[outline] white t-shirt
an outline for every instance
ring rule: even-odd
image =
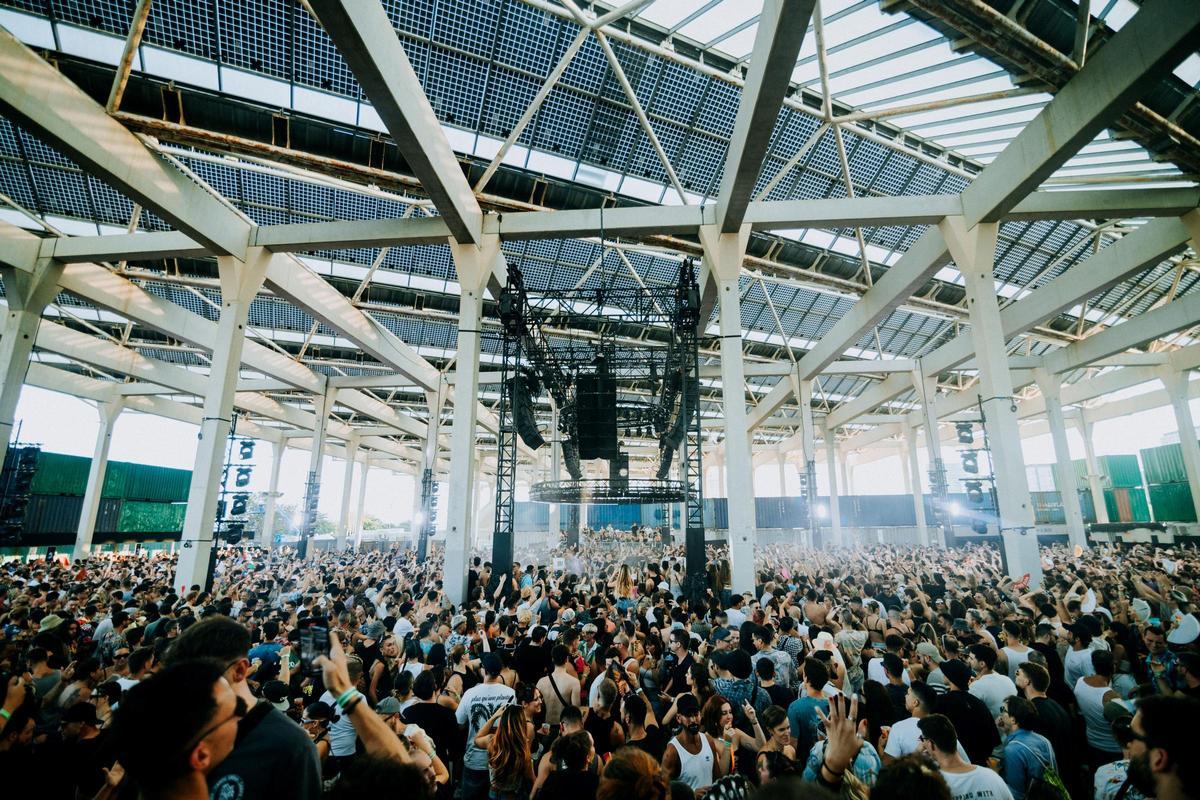
[[[334,713],[338,715],[329,727],[328,738],[330,745],[330,755],[337,757],[352,756],[355,752],[357,735],[349,715],[341,712],[336,705],[336,698],[328,689],[320,698],[320,702],[324,702],[334,709]]]
[[[1067,685],[1073,687],[1081,677],[1093,675],[1094,671],[1091,658],[1093,650],[1088,647],[1077,651],[1069,647],[1063,658],[1064,663],[1065,681]]]
[[[998,717],[1003,709],[1003,704],[1006,698],[1017,694],[1017,690],[1013,681],[1008,676],[993,672],[976,678],[970,685],[969,692],[986,704],[993,718]]]
[[[729,628],[738,628],[747,621],[748,617],[741,609],[730,608],[725,611],[727,618]]]
[[[397,621],[393,629],[393,634],[402,641],[409,635],[415,632],[415,628],[412,622],[406,617],[400,617]]]
[[[971,771],[963,773],[954,773],[942,771],[942,775],[948,784],[952,800],[1014,800],[1011,792],[1004,780],[995,772],[985,767],[975,766]]]
[[[919,719],[915,717],[909,717],[894,723],[891,727],[887,744],[884,751],[889,757],[898,758],[913,753],[918,750],[921,733],[919,727]],[[960,741],[957,746],[958,753],[963,760],[970,761]]]
[[[886,686],[889,681],[883,663],[883,657],[875,657],[869,661],[867,673],[867,680],[874,680]],[[905,686],[910,685],[911,679],[907,669],[902,670],[902,679]]]
[[[488,769],[488,752],[475,746],[474,740],[483,726],[499,708],[515,700],[515,693],[513,689],[501,683],[482,683],[471,688],[462,697],[456,713],[458,725],[468,725],[467,744],[464,759],[464,767],[482,772]]]

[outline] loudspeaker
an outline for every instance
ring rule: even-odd
[[[582,460],[599,459],[614,459],[618,453],[616,409],[616,383],[603,365],[597,373],[579,375],[576,396],[578,419],[579,455]]]
[[[616,457],[610,460],[609,465],[609,479],[610,487],[619,491],[623,491],[628,488],[629,476],[629,454],[619,452]]]
[[[512,406],[513,422],[518,435],[531,449],[537,450],[545,444],[545,440],[540,433],[534,413],[529,381],[521,375],[510,380],[510,395]]]

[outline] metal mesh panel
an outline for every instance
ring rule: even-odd
[[[153,0],[143,36],[144,42],[206,58],[215,58],[217,54],[216,41],[212,28],[213,18],[213,0]]]

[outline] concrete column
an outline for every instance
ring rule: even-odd
[[[552,411],[550,431],[551,438],[550,442],[551,448],[550,452],[548,481],[557,482],[561,480],[561,442],[558,427],[559,416],[557,408],[552,402]],[[549,505],[549,529],[552,543],[558,544],[562,530],[560,504],[554,503]]]
[[[429,537],[435,532],[436,522],[435,509],[438,465],[437,460],[440,447],[441,419],[444,401],[450,387],[440,382],[437,391],[425,391],[429,418],[415,494],[417,511],[414,515],[415,535],[418,561],[424,561],[427,556]],[[428,497],[425,491],[426,474],[430,479]]]
[[[331,390],[326,379],[324,392],[313,397],[315,423],[310,454],[309,468],[306,479],[303,521],[300,543],[300,554],[302,558],[314,556],[317,550],[311,546],[311,538],[315,533],[324,459],[324,450],[327,426],[336,390]]]
[[[831,532],[831,539],[830,544],[834,547],[839,547],[843,545],[843,535],[840,516],[840,509],[837,473],[840,459],[836,439],[836,432],[823,423],[822,428],[826,454],[829,489],[829,517]]]
[[[700,236],[710,277],[717,285],[721,351],[722,403],[724,419],[725,481],[729,524],[728,537],[732,585],[734,592],[753,591],[755,586],[754,554],[755,542],[755,497],[753,485],[753,466],[746,409],[739,277],[749,235],[749,226],[745,225],[736,233],[720,233],[716,226],[700,227]]]
[[[115,424],[124,407],[124,398],[118,398],[111,401],[98,404],[100,423],[89,471],[73,554],[73,559],[86,558],[90,550],[103,490],[112,435]]]
[[[184,593],[193,586],[205,586],[209,579],[217,505],[243,346],[246,339],[246,322],[251,303],[261,286],[272,255],[263,248],[251,247],[244,262],[231,257],[217,257],[221,288],[221,310],[215,339],[194,467],[192,473],[177,565],[173,586]]]
[[[354,541],[354,548],[357,550],[361,548],[361,544],[364,524],[364,518],[365,500],[370,468],[370,453],[365,453],[361,460],[361,464],[356,505],[352,525]]]
[[[801,472],[805,485],[803,489],[809,516],[809,546],[816,546],[819,536],[820,521],[816,513],[817,494],[816,467],[816,431],[812,411],[812,380],[800,381],[797,375],[792,375],[793,389],[799,403],[801,415],[801,437],[802,453],[804,464]]]
[[[1194,419],[1190,407],[1189,386],[1189,372],[1167,367],[1159,370],[1159,377],[1167,391],[1170,398],[1178,430],[1182,456],[1196,514],[1200,520],[1200,443],[1198,443]]]
[[[1061,399],[1061,377],[1042,368],[1035,371],[1035,378],[1043,396],[1056,457],[1055,471],[1056,483],[1062,500],[1070,544],[1086,548],[1088,544],[1079,498],[1076,475],[1070,454],[1064,414]]]
[[[937,388],[936,378],[925,379],[918,371],[914,376],[914,384],[923,400],[920,412],[926,442],[930,492],[934,503],[940,507],[946,503],[946,470],[942,454],[935,407]],[[952,529],[948,508],[941,508],[939,513],[944,523],[940,526],[927,526],[927,533],[932,544],[943,547],[947,545]],[[920,486],[919,475],[916,482]]]
[[[56,295],[63,264],[39,257],[28,272],[0,265],[0,276],[3,280],[7,310],[0,338],[0,465],[4,460],[14,426],[16,409],[30,362],[30,357],[44,308]]]
[[[460,605],[466,598],[468,564],[475,495],[476,430],[479,380],[480,334],[483,293],[493,269],[502,259],[498,236],[486,236],[479,246],[450,243],[460,283],[458,334],[455,368],[454,411],[451,435],[451,459],[445,545],[444,589],[451,603]]]
[[[272,442],[272,457],[269,478],[268,490],[264,505],[264,514],[262,526],[259,536],[259,546],[270,550],[273,544],[276,506],[279,493],[278,488],[280,477],[281,463],[285,448],[284,442]]]
[[[787,496],[786,485],[786,454],[783,450],[779,450],[776,455],[778,471],[779,495],[781,498]]]
[[[1109,519],[1103,491],[1103,487],[1094,449],[1093,430],[1093,424],[1087,421],[1084,408],[1078,408],[1074,417],[1075,424],[1083,441],[1089,491],[1092,497],[1095,515],[1097,523],[1108,523]]]
[[[840,465],[841,490],[846,496],[850,496],[854,494],[853,485],[853,467],[849,464],[851,453],[840,453],[839,461]]]
[[[902,426],[904,453],[903,457],[907,459],[907,470],[902,464],[902,471],[905,477],[905,490],[912,493],[913,498],[916,524],[919,540],[922,545],[928,546],[934,538],[926,522],[924,498],[919,461],[919,450],[914,430],[905,422]]]
[[[967,231],[959,217],[947,217],[940,225],[954,260],[964,277],[970,321],[970,333],[979,371],[978,391],[985,419],[998,498],[1000,530],[1008,575],[1018,579],[1028,572],[1033,588],[1041,585],[1041,568],[1034,515],[1021,448],[1016,404],[997,298],[993,266],[998,223],[982,223]]]
[[[345,444],[346,456],[338,524],[336,530],[336,548],[340,551],[345,549],[347,540],[350,533],[350,515],[355,465],[359,444],[359,434],[351,434],[351,438]]]

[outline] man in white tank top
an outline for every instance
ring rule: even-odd
[[[729,772],[728,759],[708,734],[701,730],[701,710],[697,699],[692,694],[681,694],[677,700],[676,713],[683,727],[679,735],[671,739],[663,755],[663,768],[670,780],[680,780],[696,792],[705,789]]]

